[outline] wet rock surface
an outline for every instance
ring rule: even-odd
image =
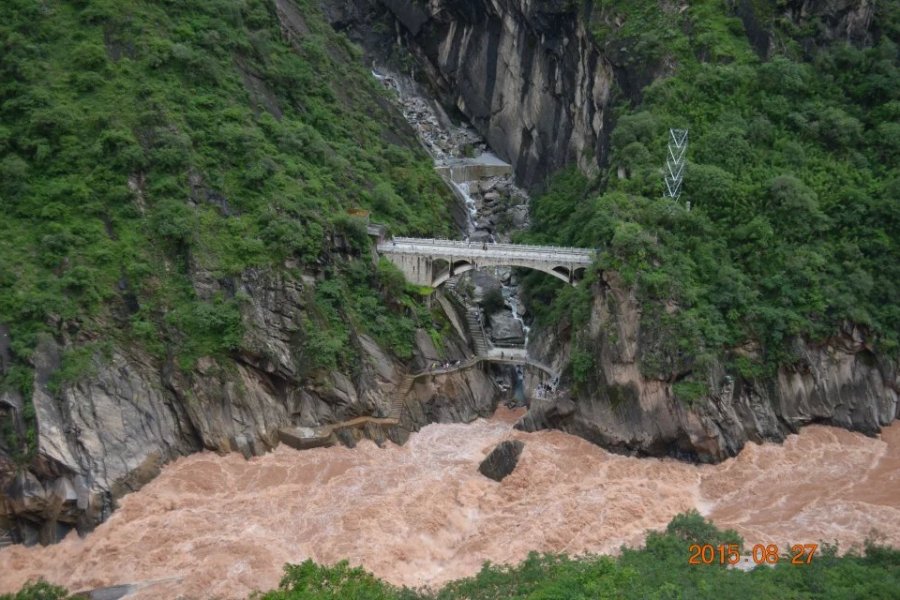
[[[481,474],[495,481],[500,482],[514,471],[525,445],[524,441],[516,440],[507,440],[497,445],[479,465],[478,469]]]
[[[357,332],[363,358],[361,371],[352,378],[341,372],[328,372],[320,382],[306,378],[296,333],[303,304],[300,290],[306,283],[286,280],[282,274],[261,272],[245,275],[239,288],[249,296],[245,342],[240,352],[226,360],[201,359],[191,373],[183,373],[132,348],[115,348],[109,356],[93,356],[93,375],[55,391],[48,384],[64,347],[50,337],[37,346],[32,401],[36,410],[38,454],[28,469],[4,480],[5,517],[13,526],[16,541],[39,544],[56,542],[74,529],[85,533],[110,516],[120,498],[154,478],[167,461],[201,450],[242,453],[245,457],[262,455],[284,441],[295,447],[353,443],[365,437],[403,443],[411,432],[432,421],[466,422],[489,413],[496,407],[496,391],[491,380],[477,369],[440,376],[439,381],[417,385],[406,401],[411,407],[397,425],[351,428],[328,440],[306,439],[302,429],[337,423],[361,416],[382,417],[390,411],[395,389],[408,368],[421,368],[436,351],[427,334],[421,332],[416,356],[407,367],[363,333]],[[447,332],[442,350],[444,359],[456,361],[472,354],[464,341]],[[280,439],[279,429],[294,427],[301,433]]]
[[[510,233],[528,226],[528,194],[514,183],[512,167],[494,155],[484,138],[468,122],[451,119],[441,105],[430,97],[431,92],[412,79],[399,75],[381,67],[376,67],[372,72],[385,88],[395,92],[395,98],[405,118],[416,132],[423,146],[434,158],[437,171],[456,190],[459,200],[469,213],[463,220],[459,220],[461,235],[474,243],[508,242]]]

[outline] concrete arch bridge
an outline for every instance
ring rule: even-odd
[[[377,251],[402,270],[408,281],[419,285],[437,288],[451,277],[476,268],[502,266],[531,268],[547,273],[573,286],[579,281],[595,255],[595,251],[590,249],[512,244],[502,244],[435,239],[398,237],[378,244]]]

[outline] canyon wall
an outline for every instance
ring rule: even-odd
[[[570,328],[541,332],[530,350],[541,360],[561,370],[570,362],[573,344],[589,353],[594,361],[586,381],[576,383],[566,374],[561,387],[567,391],[557,398],[533,400],[528,414],[516,426],[527,431],[551,428],[573,433],[609,449],[642,455],[669,456],[704,462],[717,462],[737,454],[746,442],[783,441],[786,435],[812,423],[837,426],[873,435],[898,417],[900,390],[900,365],[879,355],[859,328],[849,326],[826,342],[815,344],[796,339],[793,352],[795,359],[789,366],[781,366],[775,375],[743,376],[719,362],[701,366],[666,347],[659,321],[647,315],[633,288],[623,284],[616,273],[607,273],[595,288],[591,317],[584,330],[575,332]],[[679,398],[674,386],[690,377],[705,385],[706,393],[691,399]],[[754,358],[763,351],[759,348],[737,348],[736,355]]]
[[[613,126],[612,107],[621,102],[640,103],[643,88],[677,68],[672,57],[645,57],[629,37],[609,39],[597,37],[592,30],[599,24],[616,32],[623,28],[622,11],[615,4],[565,0],[379,0],[399,22],[405,49],[413,55],[429,82],[445,103],[457,107],[484,136],[494,151],[514,166],[517,182],[528,189],[541,184],[551,174],[574,163],[591,178],[606,168],[609,133]],[[872,24],[875,3],[868,0],[793,0],[783,3],[742,0],[731,3],[735,16],[743,21],[750,42],[764,59],[776,51],[775,23],[779,20],[805,32],[800,40],[806,49],[842,40],[860,46],[873,44],[881,33]],[[321,0],[336,25],[342,27],[368,13],[371,19],[371,7],[357,0],[338,9],[332,0]],[[660,2],[659,10],[672,15],[680,14],[690,3]]]
[[[25,542],[58,540],[73,528],[86,531],[106,518],[122,495],[141,486],[172,458],[203,449],[257,455],[275,446],[279,427],[330,424],[360,416],[385,416],[402,375],[438,357],[425,339],[420,338],[415,359],[404,365],[362,333],[352,341],[361,357],[359,372],[309,375],[297,356],[305,296],[315,285],[315,272],[298,278],[280,271],[252,270],[224,283],[200,272],[191,274],[199,297],[242,292],[248,297],[242,350],[225,361],[200,360],[191,373],[180,372],[170,360],[159,360],[134,347],[113,347],[107,356],[94,355],[92,374],[59,389],[51,382],[64,348],[84,342],[61,335],[43,339],[35,352],[32,402],[36,415],[37,458],[24,468],[0,457],[0,478],[8,481],[0,510]],[[798,361],[767,380],[728,376],[720,365],[709,367],[707,386],[712,392],[690,404],[674,398],[673,387],[686,372],[675,367],[662,379],[641,373],[641,358],[653,348],[658,333],[644,322],[634,294],[608,273],[606,285],[597,288],[587,339],[595,365],[590,380],[570,398],[535,402],[520,426],[530,430],[553,426],[614,449],[711,461],[734,455],[747,440],[779,440],[803,424],[818,422],[873,433],[898,416],[898,366],[876,355],[859,330],[850,327],[825,346],[798,342]],[[610,104],[614,88],[631,97],[658,74],[653,71],[632,72],[598,50],[587,28],[594,4],[554,0],[381,0],[401,24],[420,65],[439,92],[471,120],[497,152],[514,165],[519,182],[534,186],[565,165],[576,164],[587,174],[596,174],[606,155]],[[488,413],[495,403],[495,386],[482,371],[472,370],[417,383],[410,395],[415,400],[401,425],[385,434],[398,441],[429,421],[467,421]],[[800,18],[816,18],[854,38],[865,37],[866,0],[791,3]],[[564,368],[570,359],[572,331],[544,331],[531,346],[540,360]],[[471,354],[464,340],[448,330],[442,358],[454,360]],[[21,416],[24,403],[14,390],[0,393],[0,414]],[[303,35],[301,23],[279,3],[286,35]],[[354,18],[333,1],[335,26]],[[0,369],[9,362],[4,332],[0,328]],[[840,8],[832,20],[828,6]]]
[[[341,429],[336,438],[351,446],[359,436],[404,443],[411,432],[430,422],[467,422],[492,413],[498,399],[497,387],[484,371],[475,368],[451,374],[418,378],[410,391],[402,387],[405,375],[421,371],[433,361],[462,359],[473,355],[465,336],[446,326],[438,350],[425,330],[418,330],[412,358],[404,360],[349,324],[352,365],[345,370],[327,372],[312,366],[303,341],[308,337],[316,285],[336,263],[376,259],[368,254],[356,256],[348,241],[336,233],[318,264],[302,268],[293,258],[273,268],[253,268],[233,277],[214,274],[188,255],[186,269],[195,296],[202,300],[241,297],[243,334],[238,349],[218,359],[201,357],[190,370],[176,364],[169,347],[152,354],[136,343],[127,345],[114,335],[103,341],[98,330],[115,328],[132,313],[104,315],[92,332],[79,323],[57,319],[40,339],[29,361],[34,373],[29,384],[29,403],[17,389],[0,388],[0,425],[13,429],[21,441],[32,435],[33,454],[19,452],[5,434],[0,439],[0,545],[11,539],[29,544],[57,542],[74,529],[84,534],[108,517],[121,497],[153,479],[163,465],[178,457],[202,450],[242,453],[246,457],[264,454],[279,443],[279,429],[327,426],[364,417],[380,419],[377,426]],[[284,38],[298,44],[311,33],[300,8],[290,2],[279,0],[273,3]],[[391,124],[391,144],[418,147],[416,135],[394,103],[375,95]],[[252,104],[280,116],[273,90],[241,71]],[[68,351],[93,344],[97,349],[75,375],[61,379]],[[192,200],[221,202],[227,211],[227,201],[206,187],[201,177],[190,173]],[[0,323],[0,375],[6,375],[12,363],[9,334]],[[398,394],[407,400],[397,425],[384,425],[384,417],[393,416]],[[141,178],[128,182],[141,203]]]
[[[437,351],[425,331],[419,331],[414,359],[405,364],[360,332],[352,339],[360,358],[358,373],[307,373],[302,361],[300,317],[306,307],[306,295],[316,284],[314,277],[294,279],[284,273],[263,270],[247,272],[228,284],[248,297],[244,317],[245,333],[240,352],[225,360],[200,359],[192,371],[185,373],[170,362],[156,360],[138,348],[113,347],[109,356],[93,355],[91,373],[68,386],[53,387],[51,375],[60,368],[60,356],[74,340],[47,336],[40,342],[33,359],[35,366],[32,401],[36,414],[37,456],[25,469],[7,469],[5,520],[25,543],[57,541],[74,528],[84,533],[108,517],[119,498],[155,477],[161,466],[175,458],[205,449],[220,452],[241,452],[247,457],[266,453],[278,444],[278,429],[286,426],[313,427],[343,422],[360,416],[385,417],[390,413],[392,399],[405,373],[423,370],[430,361],[462,359],[472,354],[465,340],[451,330],[445,331],[442,352]],[[411,432],[430,422],[466,422],[492,413],[497,401],[496,389],[490,378],[478,368],[419,380],[408,395],[409,410],[403,412],[400,423],[380,431],[360,430],[357,436],[371,434],[403,444]],[[21,404],[10,391],[3,402]],[[216,287],[206,286],[206,293],[215,293]]]
[[[593,358],[593,374],[572,396],[554,400],[536,399],[520,427],[530,430],[552,427],[573,433],[609,448],[652,455],[673,455],[692,460],[717,461],[736,454],[746,441],[782,440],[786,434],[808,423],[825,423],[873,434],[898,416],[898,366],[877,354],[861,329],[848,325],[828,343],[816,344],[796,339],[793,362],[774,375],[749,377],[726,373],[721,363],[706,367],[708,394],[689,402],[674,398],[673,385],[692,375],[693,367],[676,356],[659,356],[665,332],[644,316],[632,293],[611,272],[606,283],[596,289],[590,330],[582,333],[581,349]],[[614,6],[585,2],[510,0],[381,0],[400,24],[407,45],[435,90],[473,122],[499,154],[513,164],[518,181],[531,188],[562,167],[575,164],[590,177],[604,167],[613,105],[622,101],[640,102],[642,88],[670,72],[675,65],[637,60],[628,43],[613,44],[590,33],[598,21],[615,30],[622,28]],[[793,24],[805,50],[837,41],[863,46],[877,42],[879,32],[872,24],[874,5],[867,0],[793,0],[787,3],[734,2],[734,14],[743,21],[749,40],[764,59],[773,54],[777,19]],[[541,360],[563,370],[569,365],[574,331],[542,331],[529,349]],[[661,3],[660,10],[673,12],[687,7]],[[757,357],[764,349],[743,348],[746,357]],[[664,374],[644,367],[662,360]]]
[[[614,81],[612,66],[602,57],[584,24],[567,1],[495,0],[418,2],[413,0],[382,0],[403,26],[411,39],[409,47],[443,101],[458,108],[486,138],[492,149],[514,166],[518,183],[528,187],[542,182],[548,175],[570,164],[576,164],[588,174],[596,174],[604,158],[606,110]]]

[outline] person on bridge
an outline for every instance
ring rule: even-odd
[[[483,250],[487,251],[487,244],[485,241],[483,244]]]

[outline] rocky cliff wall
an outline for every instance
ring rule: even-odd
[[[220,452],[240,452],[249,457],[267,452],[278,443],[278,429],[287,426],[313,427],[342,422],[361,416],[385,417],[389,412],[396,387],[406,372],[419,370],[431,359],[457,360],[473,353],[453,331],[446,331],[442,352],[437,351],[424,331],[417,336],[416,357],[405,365],[367,336],[356,332],[354,342],[361,358],[357,374],[331,372],[310,377],[301,365],[298,334],[307,291],[315,286],[315,278],[294,279],[282,273],[265,270],[247,272],[231,284],[249,298],[244,312],[245,335],[241,351],[226,360],[201,359],[188,374],[135,348],[114,347],[109,355],[95,354],[90,374],[58,390],[51,382],[64,348],[73,343],[64,336],[43,338],[35,353],[32,403],[36,411],[37,457],[24,469],[6,469],[5,520],[25,543],[57,541],[74,528],[84,533],[107,518],[119,498],[152,479],[163,465],[174,458],[204,449]],[[491,413],[497,400],[495,385],[483,371],[473,369],[419,381],[407,398],[410,409],[398,425],[387,433],[363,428],[356,437],[389,438],[401,442],[427,422],[468,421]],[[1,406],[22,405],[8,393]],[[214,291],[204,287],[202,274],[195,274],[200,291]]]
[[[174,458],[202,450],[260,455],[279,443],[278,429],[290,426],[308,428],[350,421],[358,417],[386,417],[393,409],[396,389],[407,373],[421,370],[429,361],[463,359],[473,352],[453,330],[444,332],[440,352],[434,348],[428,334],[419,330],[413,359],[404,362],[363,333],[351,330],[350,342],[357,364],[345,372],[326,372],[310,369],[304,356],[304,318],[316,309],[308,306],[322,272],[300,272],[300,265],[290,260],[279,268],[248,270],[238,276],[224,278],[205,269],[189,254],[186,269],[194,292],[201,300],[242,295],[243,338],[239,349],[220,359],[202,358],[187,372],[177,367],[172,359],[149,355],[143,348],[98,339],[101,330],[117,328],[117,315],[90,329],[58,321],[50,324],[55,333],[43,337],[30,360],[34,373],[29,402],[13,389],[0,389],[0,539],[11,528],[18,541],[50,543],[75,530],[86,532],[110,515],[120,497],[152,479],[163,465]],[[469,421],[492,412],[498,397],[492,380],[480,370],[472,370],[416,381],[398,426],[343,428],[339,440],[352,445],[360,437],[403,442],[411,432],[432,421]],[[290,2],[278,0],[272,3],[285,39],[298,46],[312,33],[305,10]],[[277,120],[283,114],[274,90],[235,59],[255,110],[270,112]],[[397,106],[378,95],[374,97],[391,126],[388,132],[391,143],[413,147],[419,143]],[[106,347],[93,355],[77,380],[62,383],[59,374],[68,350],[91,344]],[[225,214],[230,214],[227,200],[206,189],[201,175],[190,171],[191,201],[219,203]],[[0,323],[0,374],[6,375],[11,365],[10,340],[5,327]],[[26,464],[14,438],[23,440],[33,432],[36,453]],[[347,240],[334,239],[329,260],[346,260]],[[142,203],[142,177],[128,181]],[[25,422],[37,424],[30,433]],[[34,418],[24,415],[33,408]]]
[[[517,183],[531,189],[561,168],[575,164],[588,176],[595,176],[606,164],[612,107],[622,101],[640,104],[643,88],[677,68],[673,59],[664,52],[661,57],[643,57],[631,38],[598,39],[591,30],[599,23],[617,31],[623,26],[622,12],[616,4],[565,0],[379,0],[399,22],[409,50],[445,104],[456,106],[473,124],[501,157],[514,165]],[[780,23],[787,25],[807,49],[843,40],[861,47],[876,42],[880,32],[872,24],[876,4],[871,0],[790,0],[786,2],[739,0],[729,3],[729,10],[743,21],[749,41],[764,59],[781,46],[775,42]],[[346,5],[362,6],[361,0],[349,3],[320,0],[325,6],[344,5],[332,19],[342,26],[366,13],[372,18],[371,8],[346,9]],[[683,12],[691,3],[660,2],[659,10],[674,16]]]
[[[544,180],[548,175],[570,164],[576,164],[587,173],[595,174],[604,154],[604,121],[614,79],[612,69],[591,40],[589,32],[572,8],[573,3],[562,0],[433,0],[425,3],[412,0],[381,0],[403,25],[411,40],[410,48],[433,84],[448,104],[457,106],[484,135],[492,149],[514,166],[518,183],[529,187]]]
[[[584,330],[541,331],[531,349],[542,361],[564,370],[570,359],[573,343],[592,354],[594,363],[587,381],[576,384],[567,370],[561,388],[567,391],[558,398],[534,401],[517,427],[530,431],[555,427],[611,449],[643,455],[670,456],[713,463],[737,454],[747,441],[782,441],[786,435],[810,423],[828,424],[874,435],[898,417],[900,390],[900,365],[877,354],[860,329],[850,327],[825,343],[814,344],[798,340],[795,347],[796,360],[772,376],[744,377],[719,363],[706,366],[701,378],[696,367],[672,359],[662,377],[647,376],[647,360],[658,355],[657,342],[660,336],[653,319],[648,319],[632,288],[623,285],[616,274],[608,273],[596,288],[591,317]],[[673,386],[689,377],[702,380],[709,392],[689,402],[678,398]],[[758,350],[745,349],[745,356],[753,356]]]

